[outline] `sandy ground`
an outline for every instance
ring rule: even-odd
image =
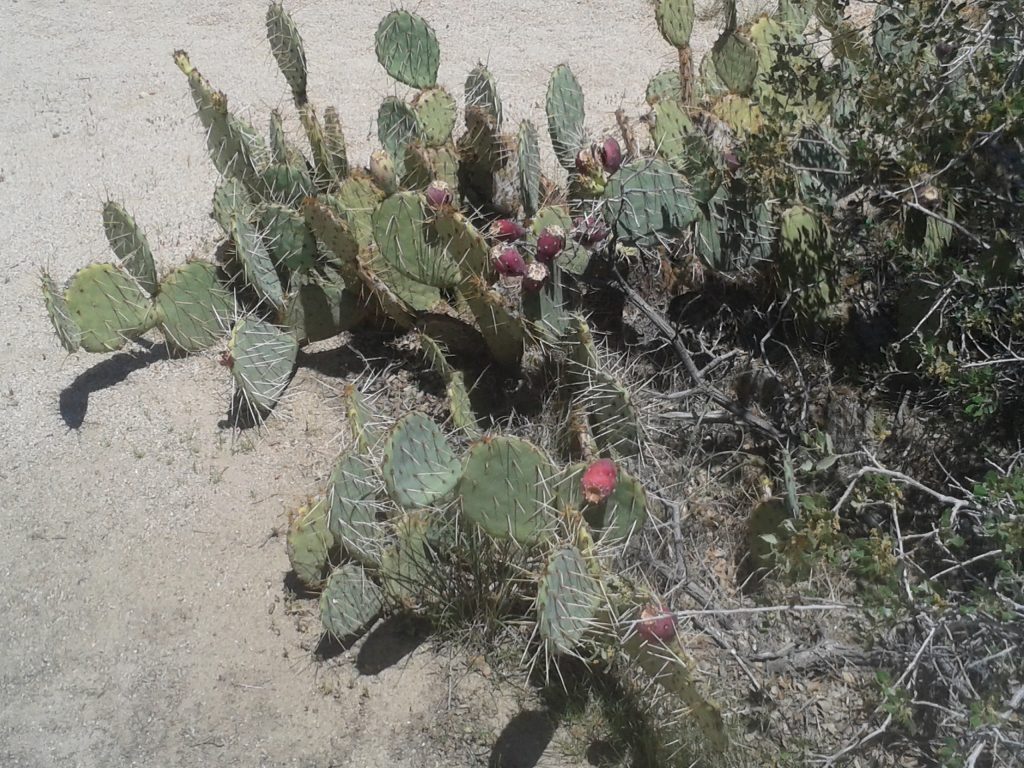
[[[271,106],[287,106],[286,89],[264,42],[264,1],[0,0],[0,328],[0,645],[0,766],[305,766],[560,765],[554,746],[536,763],[545,742],[526,748],[494,747],[516,710],[515,697],[477,682],[449,683],[449,664],[424,645],[411,653],[401,644],[390,667],[361,660],[358,647],[320,663],[311,654],[317,631],[310,618],[287,614],[285,579],[289,567],[281,538],[267,538],[305,494],[314,492],[335,456],[342,421],[321,376],[300,371],[289,403],[266,431],[235,439],[223,423],[229,383],[212,355],[169,361],[159,347],[104,356],[62,353],[39,300],[38,269],[45,264],[61,282],[87,262],[109,259],[98,212],[106,194],[122,200],[144,226],[163,268],[211,251],[217,234],[206,214],[215,181],[172,50],[184,47],[207,76],[261,127]],[[540,119],[547,74],[558,62],[570,61],[587,94],[588,118],[595,129],[607,128],[619,103],[637,113],[648,78],[674,57],[657,33],[649,4],[635,0],[524,0],[497,11],[489,1],[425,0],[415,7],[434,24],[442,45],[441,81],[460,91],[465,74],[478,59],[488,61],[499,81],[509,117]],[[390,4],[338,0],[289,4],[306,40],[313,100],[338,105],[354,157],[366,159],[378,102],[394,89],[373,57],[373,31]],[[697,52],[707,49],[715,33],[706,25],[694,35]],[[537,736],[529,715],[516,721]],[[460,711],[476,714],[460,729]]]

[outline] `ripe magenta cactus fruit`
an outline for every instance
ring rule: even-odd
[[[428,206],[434,210],[438,210],[452,204],[453,198],[449,185],[445,182],[441,180],[435,180],[427,187],[425,195]]]
[[[503,242],[512,242],[520,239],[526,234],[527,230],[517,222],[509,219],[499,219],[492,223],[490,230],[491,237]]]
[[[603,219],[596,215],[589,215],[577,219],[574,224],[574,237],[576,241],[586,246],[592,246],[601,242],[608,237],[609,231]]]
[[[538,261],[548,264],[564,249],[566,240],[565,233],[562,227],[556,225],[552,225],[543,229],[537,239],[536,254]]]
[[[609,174],[613,174],[620,168],[622,161],[622,157],[621,148],[617,140],[612,137],[607,137],[600,147],[598,153],[601,159],[605,172]]]
[[[597,504],[606,499],[614,490],[617,478],[617,469],[615,463],[608,459],[600,459],[593,462],[584,472],[581,480],[581,484],[584,497],[588,503]]]
[[[524,260],[518,250],[513,247],[502,245],[498,245],[491,249],[490,256],[495,269],[500,275],[507,276],[523,276],[526,271],[526,265]]]
[[[674,615],[660,605],[654,604],[649,604],[642,609],[640,619],[636,625],[637,633],[648,642],[670,642],[676,635],[676,624]]]
[[[549,268],[542,262],[535,261],[527,265],[525,273],[523,277],[522,286],[524,291],[533,292],[539,291],[550,274]]]

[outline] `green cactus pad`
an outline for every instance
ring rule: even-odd
[[[590,254],[584,246],[576,242],[570,235],[573,228],[572,219],[566,207],[560,205],[556,206],[546,206],[537,211],[531,226],[531,230],[534,236],[539,236],[544,229],[551,226],[560,226],[566,234],[566,241],[564,250],[558,255],[556,263],[560,269],[574,275],[581,275],[585,272],[590,260]]]
[[[281,114],[278,110],[271,110],[269,126],[270,146],[270,162],[277,164],[301,167],[305,165],[306,161],[301,152],[291,144],[287,138]]]
[[[748,95],[752,90],[758,70],[758,56],[756,48],[738,33],[734,31],[722,35],[715,44],[711,54],[715,69],[721,80],[732,92],[742,96]]]
[[[329,551],[334,545],[334,539],[327,525],[327,510],[322,500],[311,507],[304,507],[299,510],[287,534],[287,552],[293,571],[305,585],[316,586],[322,582],[329,566]]]
[[[439,242],[443,244],[451,257],[458,265],[463,277],[477,276],[487,280],[493,279],[494,273],[490,263],[489,248],[483,236],[469,220],[466,216],[452,208],[439,211],[434,218],[433,225]]]
[[[422,413],[414,412],[401,419],[390,432],[384,444],[384,456],[381,469],[388,495],[399,505],[407,509],[428,506],[446,497],[458,483],[461,466],[459,461],[436,424]]]
[[[225,335],[234,312],[234,301],[232,295],[224,289],[217,276],[217,266],[207,262],[196,261],[173,270],[161,283],[155,301],[155,307],[158,325],[169,345],[180,352],[193,353],[210,347]]]
[[[252,287],[261,298],[276,308],[282,307],[284,302],[284,292],[273,261],[260,233],[247,221],[236,219],[232,221],[231,236],[234,242],[236,255],[241,264],[246,283]]]
[[[432,310],[442,301],[439,289],[413,279],[393,266],[379,250],[370,253],[361,273],[364,284],[381,304],[385,312],[404,328],[411,327],[415,320],[415,313]]]
[[[428,147],[436,148],[446,144],[451,138],[457,117],[457,106],[455,100],[444,88],[437,87],[419,92],[412,104],[421,130],[423,139]]]
[[[70,319],[80,332],[79,341],[81,348],[89,352],[108,352],[120,349],[127,340],[135,338],[151,328],[155,320],[150,299],[135,279],[120,267],[110,264],[95,264],[78,271],[68,284],[64,298]]]
[[[273,263],[284,266],[290,271],[307,271],[315,264],[317,255],[315,238],[302,215],[290,208],[276,204],[269,204],[262,207],[258,212],[261,233],[272,258]]]
[[[298,207],[304,198],[315,193],[313,182],[304,168],[280,165],[271,165],[260,171],[258,188],[265,201],[293,208]]]
[[[548,278],[538,290],[522,292],[521,305],[523,317],[527,321],[530,334],[535,343],[557,347],[568,326],[569,318],[569,302],[563,286],[562,271],[556,264]]]
[[[229,111],[227,97],[222,93],[215,91],[190,61],[186,52],[178,50],[174,55],[175,62],[188,79],[200,122],[206,133],[207,146],[214,165],[223,176],[237,178],[251,184],[256,182],[256,174],[265,165],[269,155],[266,145],[252,126]]]
[[[522,120],[517,135],[518,178],[519,192],[525,214],[532,217],[540,207],[540,192],[541,170],[540,150],[537,130],[529,120]]]
[[[391,77],[414,88],[422,89],[435,87],[440,57],[439,46],[434,31],[424,19],[417,15],[404,11],[393,11],[382,20],[376,32],[375,45],[378,60]]]
[[[447,383],[446,390],[449,408],[453,424],[467,436],[472,439],[479,437],[480,433],[477,417],[473,408],[468,388],[466,384],[464,374],[460,371],[452,371]]]
[[[447,382],[455,372],[454,369],[448,361],[446,353],[441,344],[428,334],[421,332],[419,338],[421,349],[428,363],[433,370]]]
[[[423,131],[415,111],[403,101],[394,97],[388,97],[381,105],[378,112],[378,139],[392,161],[397,175],[401,176],[404,171],[404,161],[405,147],[410,143],[423,140]]]
[[[299,344],[306,344],[327,339],[354,328],[365,318],[365,309],[357,292],[346,288],[341,280],[317,278],[303,284],[285,299],[284,322]]]
[[[582,315],[575,313],[569,316],[564,339],[564,345],[568,364],[567,369],[569,382],[575,387],[584,387],[588,386],[590,372],[599,369],[600,363],[589,325]]]
[[[233,178],[228,178],[216,188],[213,198],[213,217],[221,227],[226,235],[231,236],[234,220],[251,221],[255,216],[255,208],[242,182]]]
[[[394,544],[383,553],[380,571],[385,590],[390,598],[405,607],[413,608],[419,601],[430,600],[437,591],[444,574],[436,564],[436,560],[431,551],[431,538],[435,531],[434,522],[426,509],[405,513],[394,524]]]
[[[748,99],[734,94],[725,94],[716,101],[712,107],[712,112],[716,117],[724,122],[741,138],[747,135],[758,133],[763,126],[763,118],[759,106]]]
[[[384,537],[384,526],[376,518],[382,503],[377,499],[378,484],[373,467],[367,458],[357,455],[350,455],[340,459],[332,470],[328,484],[325,501],[329,510],[328,526],[336,541],[348,555],[367,565],[379,560]]]
[[[656,20],[659,30],[667,42],[677,48],[685,48],[689,46],[695,18],[695,14],[693,0],[658,0],[655,13]]]
[[[335,107],[330,106],[325,109],[324,116],[324,141],[334,179],[339,183],[348,176],[349,170],[346,141],[338,112]]]
[[[680,101],[683,95],[678,68],[659,72],[648,83],[645,94],[646,102],[652,107],[662,101]]]
[[[555,68],[550,78],[546,98],[546,111],[550,136],[557,159],[564,168],[571,171],[575,169],[576,156],[587,143],[584,122],[585,118],[584,97],[582,90],[575,76],[568,65],[562,64]]]
[[[590,416],[594,439],[602,450],[627,457],[636,455],[639,451],[639,423],[637,413],[628,390],[609,373],[600,368],[589,372],[588,385],[581,398],[586,410]]]
[[[404,174],[401,181],[402,186],[408,190],[423,191],[435,180],[445,181],[451,189],[457,189],[459,159],[453,148],[449,145],[436,149],[427,148],[418,143],[407,144],[405,151]]]
[[[588,631],[594,627],[601,598],[600,585],[590,573],[585,558],[574,546],[557,551],[548,561],[538,583],[538,592],[536,601],[538,628],[540,634],[549,648],[558,653],[570,654],[579,645]]]
[[[625,470],[619,466],[616,484],[611,495],[599,504],[589,504],[584,509],[585,518],[595,533],[599,533],[602,541],[608,543],[622,542],[638,534],[647,517],[646,494],[643,485]]]
[[[555,526],[552,501],[551,479],[555,472],[546,456],[529,442],[513,437],[492,437],[476,443],[470,448],[459,485],[463,512],[466,518],[494,537],[511,538],[523,545],[532,545],[545,540]]]
[[[157,286],[157,276],[153,255],[145,235],[133,219],[121,205],[109,199],[103,206],[103,226],[109,243],[115,254],[125,268],[151,296],[156,293]]]
[[[374,239],[382,256],[394,268],[417,282],[441,288],[454,287],[459,278],[459,267],[443,248],[428,241],[428,210],[421,194],[410,192],[404,192],[393,195],[382,202],[373,215]]]
[[[233,328],[228,346],[231,372],[238,390],[246,403],[255,410],[255,415],[264,415],[272,411],[290,381],[295,363],[298,347],[296,340],[292,336],[276,326],[254,317],[239,319]]]
[[[702,214],[694,224],[694,245],[697,253],[701,260],[711,269],[720,272],[729,272],[733,262],[728,258],[728,253],[723,253],[723,233],[727,226],[726,216],[720,211],[720,206],[713,201],[710,205],[702,207]]]
[[[317,190],[323,193],[330,191],[338,180],[335,175],[332,156],[328,144],[328,139],[323,125],[313,105],[307,103],[300,108],[299,115],[310,147],[313,167],[313,176],[309,184],[310,188],[315,185]],[[290,167],[298,169],[308,177],[307,164],[304,162]]]
[[[699,66],[695,89],[700,98],[705,101],[711,101],[730,92],[716,72],[712,57],[708,55],[703,57]]]
[[[356,634],[375,619],[383,610],[384,596],[379,586],[373,581],[362,567],[353,563],[348,563],[338,568],[332,573],[320,598],[320,612],[322,625],[327,632],[339,640]]]
[[[280,69],[291,89],[296,104],[301,107],[307,102],[306,86],[307,74],[305,53],[301,37],[290,16],[284,9],[281,3],[273,2],[268,7],[266,18],[267,37],[272,51]]]
[[[791,33],[802,34],[806,28],[814,12],[817,3],[813,0],[779,0],[778,18]]]
[[[59,290],[52,278],[47,272],[43,271],[41,275],[41,284],[46,310],[61,344],[70,353],[75,353],[80,347],[81,331],[72,317],[64,296]]]
[[[830,234],[824,221],[813,211],[805,206],[795,205],[782,212],[779,225],[778,248],[778,289],[781,297],[790,296],[792,306],[798,315],[808,318],[820,315],[838,296],[838,287]]]
[[[345,403],[345,415],[357,447],[358,451],[365,454],[375,448],[383,436],[378,417],[361,391],[354,386],[349,385],[343,395]]]
[[[496,82],[492,74],[484,64],[479,63],[472,69],[467,77],[464,88],[465,102],[467,109],[471,107],[482,109],[491,115],[494,120],[495,127],[500,130],[503,118],[503,109]]]
[[[361,248],[367,248],[373,242],[372,223],[372,214],[384,198],[384,194],[368,177],[361,175],[353,175],[343,182],[335,195],[328,197],[325,201],[339,214],[344,218]]]
[[[484,339],[493,358],[498,365],[508,370],[518,370],[525,347],[525,336],[522,321],[507,310],[500,295],[487,287],[486,283],[478,278],[470,277],[459,286],[459,290],[477,321],[480,332]]]
[[[302,210],[305,219],[310,228],[333,255],[330,262],[340,273],[346,285],[353,289],[362,284],[361,270],[359,260],[360,244],[352,228],[336,210],[330,197],[325,197],[323,201],[319,198],[309,198],[304,201]],[[360,217],[358,224],[364,222]]]
[[[658,154],[686,178],[691,187],[691,193],[698,202],[705,202],[713,196],[720,184],[721,178],[711,146],[704,134],[696,128],[684,108],[677,102],[661,102],[654,107],[655,122],[652,128],[652,135]]]
[[[659,233],[680,234],[698,217],[699,210],[685,180],[666,162],[660,159],[637,158],[626,162],[610,179],[604,193],[606,219],[621,239],[629,241],[647,241]]]

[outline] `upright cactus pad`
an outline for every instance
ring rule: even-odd
[[[525,347],[525,336],[522,321],[506,309],[500,295],[487,287],[485,282],[477,278],[469,278],[460,287],[460,292],[476,319],[481,333],[495,361],[501,366],[510,370],[518,369]]]
[[[529,442],[513,437],[492,437],[475,443],[468,453],[459,487],[463,512],[466,518],[494,537],[512,539],[523,545],[534,545],[548,537],[555,523],[552,505],[553,497],[551,482],[554,470],[546,456]]]
[[[384,527],[376,518],[381,505],[377,498],[377,482],[374,477],[375,473],[367,458],[359,455],[349,455],[340,459],[332,470],[328,484],[325,502],[328,508],[328,526],[336,541],[350,557],[368,564],[378,560],[384,536]]]
[[[575,169],[576,157],[580,150],[586,145],[584,96],[578,81],[568,65],[562,64],[555,68],[550,78],[546,98],[546,111],[550,136],[557,159],[564,168],[571,171]]]
[[[255,207],[242,182],[234,178],[229,178],[217,187],[214,192],[212,217],[217,221],[226,235],[231,236],[234,221],[239,220],[249,222],[255,217]]]
[[[317,586],[324,580],[329,563],[329,551],[334,545],[333,537],[327,526],[327,511],[323,502],[319,502],[310,507],[302,507],[295,516],[287,535],[287,552],[293,571],[304,584],[311,586]]]
[[[247,317],[237,321],[232,331],[228,347],[231,372],[239,392],[257,417],[271,412],[289,383],[294,368],[298,345],[293,337],[276,326],[254,317]]]
[[[338,183],[342,182],[349,175],[349,167],[346,143],[342,126],[337,109],[332,106],[325,108],[324,117],[324,137],[325,147],[330,163],[330,167],[334,180]]]
[[[378,138],[394,165],[395,173],[400,177],[404,170],[405,147],[409,144],[423,139],[423,133],[416,112],[404,102],[394,97],[387,97],[378,109]]]
[[[647,241],[657,234],[680,234],[698,217],[699,209],[685,180],[666,162],[660,159],[637,158],[626,162],[610,179],[603,196],[606,203],[605,216],[620,238],[629,241]]]
[[[503,109],[495,78],[485,65],[481,63],[476,65],[470,72],[466,79],[464,89],[465,103],[467,110],[471,107],[479,108],[488,113],[493,118],[496,129],[500,130],[503,118]]]
[[[439,45],[433,30],[427,22],[419,16],[405,11],[392,11],[380,22],[375,38],[377,59],[391,77],[414,88],[423,89],[435,87],[440,57]]]
[[[382,202],[372,216],[374,239],[382,255],[390,265],[415,281],[440,288],[454,287],[459,277],[459,267],[444,248],[427,241],[428,229],[426,225],[428,213],[424,199],[418,193],[402,192],[391,196]]]
[[[285,131],[282,116],[277,109],[271,111],[269,124],[270,152],[270,161],[276,164],[298,166],[302,165],[306,162],[301,153],[287,138]]]
[[[267,37],[274,56],[292,91],[296,105],[302,106],[307,102],[306,86],[307,74],[305,53],[301,37],[290,16],[284,9],[281,3],[273,2],[269,5],[266,17]]]
[[[372,215],[384,198],[384,194],[369,178],[359,175],[353,175],[342,183],[336,194],[327,199],[333,209],[345,219],[360,248],[368,248],[373,241],[372,222]]]
[[[59,340],[67,352],[74,353],[80,349],[81,331],[71,315],[64,295],[60,292],[52,278],[47,272],[43,271],[41,278],[41,285],[46,309]]]
[[[570,654],[579,645],[588,631],[594,627],[601,596],[600,585],[590,573],[584,556],[574,546],[556,551],[546,564],[538,584],[538,592],[536,601],[538,628],[540,635],[551,649],[557,653]]]
[[[677,102],[661,102],[654,107],[655,119],[652,134],[657,152],[677,171],[683,174],[690,185],[693,197],[700,202],[707,202],[718,189],[721,179],[711,147],[706,136],[695,126],[684,108]]]
[[[379,417],[373,410],[364,394],[356,386],[349,385],[344,393],[345,409],[345,415],[358,452],[364,455],[375,449],[383,436]]]
[[[808,318],[820,315],[836,297],[838,289],[830,234],[825,223],[813,210],[801,205],[795,205],[782,212],[779,226],[778,249],[778,273],[779,291],[782,296],[789,296],[793,307],[799,315]]]
[[[234,303],[232,295],[224,289],[217,276],[217,268],[211,263],[198,261],[187,264],[172,271],[161,283],[155,302],[156,320],[169,345],[180,352],[193,353],[210,347],[225,335],[234,312]]]
[[[645,99],[651,107],[662,101],[677,101],[681,100],[683,93],[678,69],[659,71],[649,82],[645,94]]]
[[[340,279],[316,276],[295,289],[287,296],[283,315],[285,324],[300,345],[328,339],[358,326],[366,316],[366,309],[357,290],[349,290]]]
[[[293,208],[298,207],[304,198],[314,194],[314,188],[312,180],[304,167],[298,167],[272,164],[263,169],[259,175],[259,191],[265,201]]]
[[[483,236],[464,214],[451,208],[438,211],[434,218],[433,227],[440,242],[455,261],[464,277],[478,277],[489,280],[494,273],[490,262],[488,245]]]
[[[346,638],[357,633],[376,618],[384,608],[384,596],[381,589],[361,566],[349,562],[335,570],[330,577],[320,599],[320,612],[322,625],[326,631],[336,638],[341,639]]]
[[[258,293],[261,298],[277,309],[284,305],[284,292],[272,258],[258,230],[245,220],[236,219],[232,221],[231,235],[234,242],[236,255],[242,267],[246,282]]]
[[[748,95],[752,90],[758,70],[758,56],[755,47],[737,32],[733,31],[722,35],[714,45],[711,56],[717,73],[724,84],[733,92],[742,96]]]
[[[315,265],[317,254],[315,238],[301,214],[291,208],[277,204],[269,204],[262,207],[258,213],[261,232],[274,264],[283,266],[290,271],[307,271]]]
[[[414,412],[401,419],[390,432],[384,444],[384,457],[381,470],[388,495],[399,505],[408,509],[428,506],[446,497],[458,483],[461,466],[459,461],[436,424],[422,413]]]
[[[581,399],[587,412],[590,416],[594,439],[603,450],[619,455],[632,456],[639,452],[639,423],[636,410],[628,390],[608,372],[601,369],[590,371],[588,385],[581,395]]]
[[[529,120],[523,120],[520,125],[517,136],[518,160],[518,178],[520,195],[524,211],[527,216],[534,216],[541,205],[540,194],[541,169],[540,150],[537,130]]]
[[[153,255],[144,232],[139,228],[134,220],[121,205],[109,199],[103,206],[103,226],[112,250],[125,268],[151,296],[156,293],[157,286],[157,275]]]
[[[419,92],[412,104],[426,145],[433,148],[440,147],[447,143],[451,138],[457,119],[457,106],[454,98],[443,88],[437,87]]]
[[[89,352],[108,352],[120,349],[126,341],[137,337],[152,327],[154,320],[151,301],[135,279],[121,268],[111,264],[95,264],[78,271],[68,284],[64,297],[69,317],[79,331],[79,346]]]
[[[695,18],[695,13],[693,0],[658,0],[655,13],[656,22],[661,33],[667,42],[677,48],[684,48],[689,46]]]
[[[613,492],[608,498],[598,504],[589,505],[584,511],[584,515],[596,533],[600,534],[602,541],[613,543],[624,541],[638,534],[647,518],[646,493],[642,484],[635,477],[620,468]]]

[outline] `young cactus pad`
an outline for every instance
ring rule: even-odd
[[[361,566],[350,563],[342,566],[333,572],[320,599],[320,607],[321,619],[324,629],[336,638],[341,639],[355,634],[377,617],[383,609],[383,595],[379,586],[371,580],[366,572]]]
[[[67,352],[74,353],[80,348],[81,331],[70,314],[64,295],[60,292],[52,278],[45,270],[41,276],[41,285],[46,309],[59,340]]]
[[[258,414],[270,413],[287,386],[294,368],[298,347],[296,340],[278,327],[254,317],[242,318],[235,324],[228,347],[232,375],[243,398]]]
[[[124,267],[151,296],[157,290],[157,276],[153,255],[145,235],[133,219],[121,205],[113,201],[107,201],[103,208],[103,224],[105,233],[112,249]]]
[[[559,653],[569,654],[579,645],[587,631],[594,625],[601,594],[600,586],[590,573],[585,558],[574,546],[557,551],[547,563],[539,580],[536,604],[539,633],[551,649]]]
[[[424,89],[435,87],[440,57],[438,41],[430,25],[420,16],[404,11],[393,11],[382,20],[376,33],[375,41],[378,60],[391,77],[414,88]]]
[[[527,441],[510,437],[493,437],[475,443],[469,451],[459,487],[464,515],[492,536],[499,538],[511,538],[523,545],[535,544],[545,539],[554,525],[550,479],[555,472],[549,461],[540,450]]]
[[[307,74],[305,53],[302,40],[290,16],[284,9],[281,3],[273,2],[269,5],[266,17],[267,37],[276,60],[292,91],[295,102],[300,108],[307,102],[306,86]]]
[[[412,509],[431,505],[447,496],[458,483],[461,465],[438,426],[422,413],[411,413],[399,421],[391,431],[384,444],[384,457],[381,469],[388,495],[403,508]]]

